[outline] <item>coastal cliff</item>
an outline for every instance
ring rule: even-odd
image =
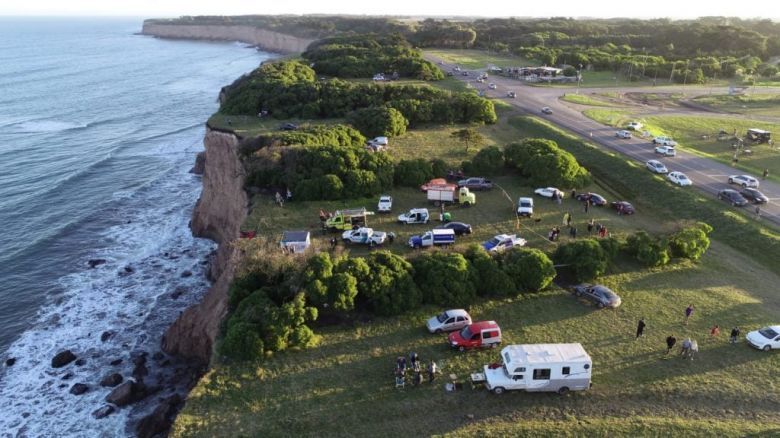
[[[244,187],[244,169],[238,157],[239,140],[235,135],[209,129],[205,136],[205,164],[203,176],[203,190],[193,212],[191,227],[194,235],[216,241],[220,246],[211,261],[210,276],[214,283],[200,303],[185,310],[163,336],[162,348],[168,353],[188,358],[205,364],[209,362],[220,325],[227,311],[228,288],[233,278],[237,254],[231,243],[239,234],[240,227],[247,214],[248,199]]]
[[[297,37],[246,25],[216,25],[162,24],[145,20],[141,34],[164,38],[238,41],[253,45],[265,50],[278,53],[301,53],[315,40]]]

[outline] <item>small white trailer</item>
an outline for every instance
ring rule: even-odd
[[[471,377],[473,382],[484,382],[488,390],[500,394],[507,390],[524,390],[530,392],[556,392],[562,395],[575,390],[585,390],[591,387],[592,360],[580,343],[569,344],[536,344],[510,345],[501,350],[502,362],[485,366],[483,373],[474,373]]]

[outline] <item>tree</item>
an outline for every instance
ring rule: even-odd
[[[522,292],[535,292],[544,289],[550,285],[555,277],[556,273],[552,260],[544,253],[538,249],[526,248],[516,248],[504,254],[503,265],[503,269]]]
[[[501,267],[498,260],[490,254],[482,247],[476,243],[468,246],[464,253],[464,257],[468,260],[471,265],[472,282],[476,285],[477,294],[481,296],[497,296],[501,297],[515,295],[517,292],[517,288],[512,279]]]
[[[471,168],[468,173],[492,175],[499,173],[504,166],[504,156],[502,151],[496,146],[491,146],[482,149],[471,159]]]
[[[468,154],[470,146],[478,144],[484,141],[485,139],[476,129],[472,128],[466,128],[458,130],[451,133],[450,137],[458,140],[465,144],[466,152]]]
[[[363,278],[358,278],[359,302],[372,311],[380,315],[395,315],[418,307],[422,301],[422,296],[413,279],[413,269],[411,264],[402,257],[387,251],[377,251],[372,253],[366,258],[366,262],[370,269]]]
[[[676,257],[681,257],[696,261],[702,257],[711,244],[708,235],[712,230],[712,227],[705,223],[700,222],[692,226],[684,228],[670,236],[669,243],[671,254]]]
[[[587,170],[579,165],[573,155],[559,148],[553,140],[529,138],[522,141],[509,144],[505,147],[504,155],[507,166],[517,169],[521,175],[527,178],[530,183],[538,185],[551,185],[561,187],[581,187],[589,183],[590,176]]]
[[[396,185],[408,187],[418,187],[429,180],[434,177],[431,162],[421,159],[414,159],[410,160],[402,160],[395,165],[394,180]]]
[[[573,273],[576,281],[591,281],[605,273],[609,265],[609,261],[604,251],[597,241],[593,239],[583,239],[561,245],[555,251],[553,258],[557,264],[567,265]]]
[[[219,348],[220,354],[239,360],[254,360],[262,357],[264,350],[264,344],[258,333],[258,328],[256,325],[244,322],[239,322],[230,325],[223,340],[221,342]]]
[[[350,114],[348,118],[349,122],[365,135],[369,137],[384,136],[396,136],[404,134],[410,122],[405,118],[401,112],[394,108],[382,107],[370,107],[357,110]]]
[[[465,258],[459,253],[432,252],[424,254],[412,260],[412,264],[414,268],[414,278],[415,282],[423,293],[423,302],[442,306],[465,307],[472,303],[476,297],[476,288],[473,283],[469,264]]]
[[[647,266],[654,267],[661,266],[667,264],[670,259],[668,242],[664,239],[654,238],[644,231],[639,231],[627,237],[626,245],[627,251],[639,261]]]

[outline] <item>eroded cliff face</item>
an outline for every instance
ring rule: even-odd
[[[244,170],[238,156],[239,139],[235,135],[208,129],[205,138],[205,165],[203,175],[203,191],[194,209],[191,227],[194,235],[216,241],[220,245],[211,263],[211,277],[214,283],[201,302],[185,310],[164,335],[162,347],[166,352],[195,360],[204,364],[209,362],[221,322],[225,316],[227,308],[228,289],[233,277],[238,255],[231,242],[239,236],[240,227],[247,215],[248,198],[244,189]]]
[[[279,53],[299,53],[304,51],[314,40],[302,38],[258,28],[252,26],[230,25],[212,25],[164,24],[149,22],[144,22],[141,34],[166,38],[197,39],[215,40],[238,41],[257,46],[262,49]]]

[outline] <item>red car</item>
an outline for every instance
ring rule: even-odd
[[[611,203],[612,208],[616,210],[619,214],[630,215],[635,213],[635,209],[631,203],[624,201],[615,201]]]
[[[420,186],[421,191],[425,192],[432,186],[444,185],[448,185],[448,183],[446,179],[442,178],[435,178],[424,184]]]
[[[495,321],[481,321],[469,325],[459,331],[453,332],[448,336],[448,341],[451,347],[463,351],[474,348],[483,347],[494,347],[501,343],[501,329]]]

